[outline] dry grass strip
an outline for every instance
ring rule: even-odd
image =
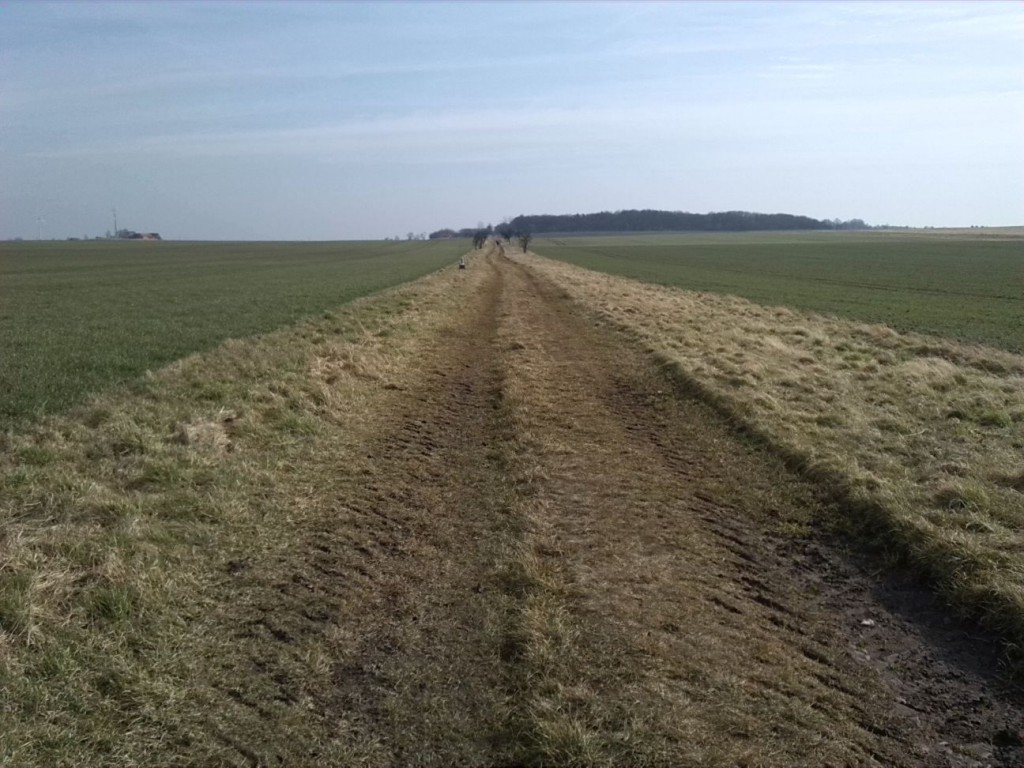
[[[752,433],[767,441],[803,472],[832,486],[853,513],[846,523],[920,569],[956,608],[1002,634],[1014,649],[1024,647],[1024,357],[996,350],[778,307],[765,307],[736,297],[683,291],[592,272],[530,254],[521,260],[562,287],[566,294],[644,342],[685,385],[695,390]]]
[[[509,541],[500,560],[499,577],[514,606],[507,618],[502,654],[507,665],[510,708],[509,729],[519,762],[525,765],[593,766],[607,764],[600,732],[591,711],[595,694],[579,685],[580,654],[576,643],[580,628],[568,608],[571,597],[564,564],[546,555],[550,539],[549,503],[538,495],[538,482],[544,474],[537,455],[540,444],[523,417],[523,404],[514,374],[504,398],[502,418],[507,427],[508,440],[499,447],[515,492],[509,496],[508,512],[516,537]]]

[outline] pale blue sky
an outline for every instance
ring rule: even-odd
[[[643,207],[700,212],[739,209],[923,226],[1024,225],[1024,3],[654,3],[164,3],[0,2],[0,238],[96,235],[111,227],[111,208],[117,207],[119,225],[183,239],[331,239],[372,238],[494,221],[522,213],[568,213]]]

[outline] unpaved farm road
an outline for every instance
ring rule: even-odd
[[[840,552],[814,525],[829,509],[818,492],[738,435],[706,406],[675,390],[651,359],[530,270],[529,263],[494,251],[471,257],[468,271],[453,276],[453,289],[466,292],[457,318],[434,346],[416,386],[395,393],[391,426],[366,448],[367,467],[330,489],[332,514],[349,521],[311,531],[289,579],[241,602],[233,618],[240,637],[256,628],[285,647],[297,636],[319,634],[333,651],[330,690],[304,690],[265,652],[236,671],[243,684],[225,694],[257,724],[234,733],[229,717],[222,726],[226,761],[244,764],[315,764],[342,759],[364,765],[955,766],[1024,766],[1024,717],[1017,695],[997,682],[995,649],[942,617],[915,586],[877,581]],[[288,742],[288,719],[271,713],[245,691],[318,719],[325,737],[316,745]]]

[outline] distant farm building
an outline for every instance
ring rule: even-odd
[[[162,239],[159,233],[154,232],[146,233],[141,233],[125,229],[117,230],[116,239],[143,240],[160,240]]]

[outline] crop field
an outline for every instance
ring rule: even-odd
[[[132,378],[194,352],[210,348],[224,339],[266,332],[379,289],[416,278],[456,258],[465,246],[458,242],[269,243],[103,242],[5,242],[0,248],[0,428],[28,415],[62,410],[86,394]]]
[[[766,305],[784,305],[873,323],[1024,351],[1024,230],[1009,228],[998,231],[904,232],[747,233],[613,236],[535,240],[533,249],[543,255],[617,275],[692,290],[734,294]]]
[[[1024,354],[733,295],[642,282],[569,264],[605,247],[634,249],[631,264],[679,279],[685,270],[667,257],[681,237],[537,242],[537,254],[490,240],[455,268],[464,243],[175,246],[166,264],[149,244],[114,254],[89,244],[78,272],[72,246],[6,251],[6,273],[34,290],[50,335],[69,336],[90,321],[122,357],[196,318],[185,338],[139,354],[136,367],[108,368],[43,411],[28,389],[0,438],[0,764],[13,766],[260,765],[401,766],[617,766],[955,768],[1024,766],[1024,463]],[[52,376],[76,378],[79,337],[47,348]],[[43,329],[21,319],[4,343],[46,339]],[[789,236],[753,236],[749,247],[783,246]],[[734,252],[740,239],[688,239]],[[160,322],[135,329],[148,304]]]

